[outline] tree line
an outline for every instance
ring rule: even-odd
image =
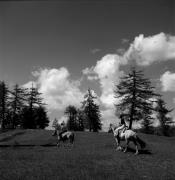
[[[75,106],[71,105],[67,106],[64,113],[68,118],[67,126],[69,130],[82,131],[86,130],[84,129],[89,129],[89,131],[98,132],[102,127],[101,119],[101,115],[99,107],[95,101],[96,98],[97,100],[97,97],[92,94],[92,90],[90,89],[89,88],[87,92],[84,96],[84,99],[82,103],[80,108],[76,108]]]
[[[155,120],[159,120],[159,129],[163,135],[168,135],[171,125],[173,122],[172,118],[169,113],[173,110],[167,108],[166,104],[161,95],[155,92],[155,87],[151,86],[151,81],[147,78],[144,77],[143,71],[138,71],[134,68],[131,68],[130,72],[120,78],[120,82],[115,86],[114,91],[116,102],[114,105],[116,110],[116,116],[123,115],[128,123],[130,129],[133,129],[133,121],[140,122],[142,130],[147,133],[151,133],[155,128],[153,127]],[[14,129],[18,127],[25,128],[44,128],[48,126],[49,122],[45,105],[47,105],[43,103],[42,94],[38,92],[37,88],[33,87],[29,88],[23,88],[16,84],[11,91],[8,87],[4,81],[0,81],[0,124],[2,129],[8,128],[12,128]],[[99,105],[96,101],[97,97],[92,93],[94,92],[90,88],[84,96],[84,98],[80,105],[80,108],[70,105],[66,107],[64,113],[68,119],[67,125],[69,130],[83,131],[88,128],[90,132],[91,131],[96,132],[102,129],[101,114]],[[116,120],[117,123],[117,117]]]
[[[120,114],[124,116],[129,125],[129,129],[133,129],[133,122],[140,122],[141,130],[146,133],[153,133],[154,130],[158,129],[160,130],[159,134],[165,135],[169,135],[169,131],[172,123],[173,123],[172,118],[169,114],[172,110],[167,108],[165,102],[160,94],[155,92],[155,87],[151,86],[151,81],[147,78],[144,77],[143,71],[137,71],[133,66],[129,73],[120,78],[120,82],[115,86],[114,91],[116,102],[114,105],[116,110],[116,116],[120,117]],[[67,125],[70,130],[80,130],[89,129],[89,131],[97,131],[101,129],[102,124],[100,119],[101,115],[100,113],[99,106],[93,101],[97,98],[92,95],[91,89],[89,89],[82,103],[82,107],[79,109],[74,106],[70,105],[65,109],[65,113],[68,117],[68,121]],[[154,127],[154,123],[157,119],[159,122],[159,127]],[[117,123],[117,117],[116,120]]]
[[[14,129],[18,127],[23,128],[29,128],[34,129],[39,128],[44,129],[49,124],[49,120],[47,114],[46,108],[40,93],[38,92],[37,88],[33,87],[29,88],[25,88],[21,87],[17,84],[14,86],[12,90],[9,89],[7,85],[4,81],[0,81],[0,119],[1,129],[5,129],[9,128]]]

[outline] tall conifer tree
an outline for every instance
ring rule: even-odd
[[[70,105],[68,106],[67,106],[64,113],[68,116],[68,120],[67,125],[69,130],[76,130],[76,124],[77,114],[77,110],[75,106],[71,105]]]
[[[84,112],[86,116],[87,122],[88,120],[88,125],[89,131],[91,131],[98,132],[96,131],[101,130],[101,126],[102,126],[100,118],[101,118],[101,116],[99,106],[93,101],[98,97],[94,96],[93,95],[91,89],[88,89],[88,91],[86,95],[85,94],[85,99],[83,103],[84,108]]]
[[[169,116],[168,115],[172,110],[173,109],[168,109],[166,106],[166,104],[162,98],[159,98],[158,100],[156,109],[157,113],[157,117],[160,123],[161,130],[163,134],[164,135],[168,135],[169,126],[172,122],[172,118]]]
[[[9,112],[8,111],[9,102],[8,99],[9,101],[8,97],[9,93],[8,88],[5,82],[3,81],[1,81],[0,84],[0,118],[1,128],[4,129],[5,129],[5,128],[7,124],[7,117]]]
[[[9,93],[11,94],[9,100],[10,98],[10,105],[12,113],[12,128],[16,128],[16,126],[20,124],[21,117],[20,116],[21,112],[25,105],[26,101],[26,93],[27,95],[26,89],[25,89],[21,87],[20,88],[18,84],[17,83],[14,87],[14,89]]]
[[[133,121],[138,121],[144,118],[145,115],[151,116],[151,113],[153,109],[153,104],[151,99],[155,96],[158,96],[158,94],[154,93],[154,87],[151,86],[151,83],[149,79],[145,78],[144,79],[144,75],[142,71],[136,71],[135,68],[132,68],[130,73],[121,78],[121,79],[120,83],[116,86],[115,93],[115,98],[119,98],[121,99],[119,103],[117,104],[116,105],[116,110],[118,110],[125,114],[127,117],[128,115],[129,123],[129,127],[131,130]],[[147,119],[148,121],[148,116]]]

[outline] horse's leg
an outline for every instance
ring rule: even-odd
[[[115,139],[117,146],[116,150],[122,150],[122,147],[120,145],[120,138],[116,136]]]
[[[129,143],[129,139],[124,140],[126,141],[126,146],[124,152],[127,152],[128,147]]]
[[[70,144],[72,148],[74,144],[74,136],[71,136],[70,139]]]
[[[60,140],[58,140],[57,143],[57,147],[60,147]]]
[[[139,151],[138,150],[138,145],[135,138],[134,140],[133,138],[133,142],[135,145],[136,150],[135,155],[138,155]]]

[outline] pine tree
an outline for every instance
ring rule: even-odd
[[[94,99],[98,98],[92,95],[92,92],[89,88],[88,91],[86,95],[85,96],[86,99],[85,99],[83,103],[84,107],[84,112],[86,116],[87,122],[88,120],[88,125],[89,131],[91,131],[98,132],[96,131],[101,130],[101,126],[102,126],[100,118],[101,118],[100,109],[99,111],[99,107],[96,103],[95,105]]]
[[[0,118],[1,128],[4,129],[5,129],[5,128],[7,124],[7,116],[9,115],[8,106],[9,105],[8,98],[9,93],[8,88],[5,82],[3,81],[1,81],[0,84]]]
[[[151,110],[147,110],[147,111],[143,113],[143,116],[142,127],[145,133],[151,133],[152,131],[152,127],[154,120],[154,118],[152,116],[152,111]]]
[[[116,105],[116,110],[118,110],[124,113],[129,119],[129,127],[131,130],[133,121],[138,121],[144,118],[144,117],[147,113],[150,119],[150,117],[151,113],[150,113],[153,108],[151,97],[152,99],[154,96],[158,96],[158,94],[154,93],[154,87],[151,86],[151,83],[149,79],[144,78],[143,72],[141,71],[136,71],[135,68],[132,68],[131,73],[122,77],[120,83],[116,86],[115,93],[115,98],[119,98],[121,99],[119,103],[117,104]]]
[[[67,106],[64,113],[68,116],[68,120],[67,125],[69,130],[76,130],[76,124],[77,114],[77,110],[75,106],[70,105],[68,106]]]
[[[26,99],[27,99],[27,105],[24,109],[23,114],[23,120],[24,122],[22,123],[25,129],[26,128],[36,128],[37,125],[36,120],[36,114],[34,112],[37,107],[43,106],[45,105],[42,101],[44,100],[41,97],[42,93],[39,93],[37,89],[38,88],[33,87],[33,84],[32,86],[28,91]],[[26,118],[26,119],[24,118],[25,116]]]
[[[171,110],[166,107],[166,104],[162,98],[159,98],[158,100],[156,109],[157,113],[157,117],[160,123],[161,130],[163,134],[164,135],[168,135],[169,126],[172,122],[172,118],[170,117],[168,117],[168,115],[172,110],[171,108]]]
[[[82,110],[78,109],[77,112],[77,117],[76,124],[77,130],[82,131],[84,130],[84,123],[83,125],[84,117],[84,112]]]
[[[35,117],[36,124],[36,128],[43,129],[48,126],[49,122],[49,117],[48,119],[47,113],[45,107],[41,106],[40,106],[36,108],[35,108],[34,112],[36,119]]]
[[[10,98],[10,104],[12,115],[12,128],[16,128],[16,126],[20,124],[20,116],[21,112],[24,107],[26,99],[26,89],[19,87],[19,86],[17,83],[14,87],[14,89],[9,93],[11,94],[9,100]]]
[[[20,126],[25,129],[35,129],[36,127],[34,113],[33,113],[31,117],[31,111],[28,106],[27,106],[23,108],[20,115],[21,119]]]
[[[27,99],[28,101],[28,105],[30,110],[32,111],[32,110],[35,106],[39,106],[46,105],[42,102],[43,100],[41,97],[42,93],[39,93],[37,88],[33,87],[33,84],[32,86],[29,90],[28,95],[27,93],[28,97]]]

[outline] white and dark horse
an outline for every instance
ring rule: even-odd
[[[108,132],[112,131],[116,142],[117,144],[117,150],[122,150],[122,148],[120,144],[120,140],[124,140],[126,142],[126,146],[124,150],[124,152],[127,152],[128,146],[130,141],[132,141],[134,143],[136,150],[135,154],[137,155],[139,153],[138,149],[138,145],[140,145],[141,149],[145,148],[146,144],[145,142],[138,137],[137,133],[132,130],[128,129],[123,130],[125,131],[121,130],[119,131],[119,135],[117,135],[116,129],[118,128],[112,124],[111,125],[110,123],[109,130]]]
[[[65,143],[65,142],[69,141],[69,142],[72,146],[74,143],[74,138],[75,136],[73,132],[69,131],[67,131],[61,134],[61,139],[59,135],[60,131],[60,129],[58,126],[57,129],[56,128],[55,133],[51,136],[56,136],[57,135],[58,142],[57,143],[58,148],[59,147],[61,142]]]
[[[66,131],[68,132],[64,132],[61,136],[61,139],[59,135],[58,136],[58,141],[57,146],[61,146],[60,145],[61,140],[64,144],[64,142],[69,141],[69,142],[72,146],[74,142],[74,133],[70,131]]]

